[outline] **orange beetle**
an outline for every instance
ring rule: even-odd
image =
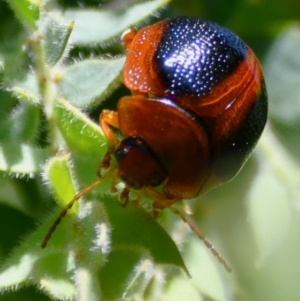
[[[121,98],[118,103],[116,111],[103,110],[100,116],[100,125],[111,146],[98,169],[98,175],[104,169],[109,167],[112,154],[117,160],[117,166],[113,172],[115,179],[119,179],[126,184],[120,197],[128,201],[129,189],[142,190],[152,197],[154,212],[168,207],[190,225],[190,226],[229,270],[226,262],[187,217],[171,206],[180,200],[193,198],[218,185],[232,179],[239,171],[253,150],[264,128],[267,117],[267,97],[264,80],[259,62],[250,48],[232,32],[212,22],[195,18],[179,17],[159,22],[136,31],[131,28],[123,34],[122,38],[128,50],[123,75],[123,80],[126,87],[131,90],[133,95]],[[44,247],[60,221],[72,204],[111,174],[108,174],[77,194],[61,214],[46,236],[42,245]],[[125,139],[119,141],[112,128],[118,128]],[[160,193],[154,187],[162,186],[164,192]]]
[[[252,50],[230,31],[214,23],[194,18],[179,17],[160,22],[143,28],[137,32],[131,29],[123,34],[123,40],[128,50],[123,76],[124,83],[134,95],[121,98],[118,103],[117,112],[103,110],[100,116],[100,124],[111,145],[111,149],[118,162],[118,175],[129,189],[145,189],[153,196],[155,209],[163,209],[182,199],[190,199],[234,177],[248,158],[263,130],[267,116],[267,98],[264,81],[260,65]],[[111,126],[119,129],[125,139],[119,142],[112,131]],[[163,185],[163,194],[159,196],[153,187]]]

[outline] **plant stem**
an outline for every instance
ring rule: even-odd
[[[55,101],[57,94],[56,88],[54,83],[51,77],[51,70],[47,63],[46,55],[45,51],[44,42],[44,38],[41,33],[37,32],[36,37],[34,40],[34,49],[36,58],[35,62],[36,66],[36,73],[38,86],[44,113],[48,121],[49,125],[49,139],[52,149],[55,150],[58,148],[59,134],[53,113]]]

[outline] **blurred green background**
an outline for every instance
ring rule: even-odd
[[[176,272],[174,277],[166,277],[158,298],[148,294],[134,295],[131,300],[174,300],[261,301],[298,301],[300,297],[300,87],[300,1],[293,0],[174,0],[157,13],[153,13],[148,22],[163,18],[182,15],[195,16],[215,21],[236,33],[255,51],[263,66],[269,98],[269,122],[254,154],[234,180],[195,200],[189,201],[194,221],[229,262],[233,270],[231,274],[225,272],[194,234],[187,234],[182,221],[170,216],[169,231],[180,241],[177,233],[185,233],[180,246],[184,261],[192,276],[191,280],[183,273]],[[46,156],[37,152],[48,145],[47,135],[49,128],[44,114],[38,113],[32,103],[24,101],[12,88],[15,81],[31,73],[36,67],[34,61],[35,51],[29,48],[33,30],[19,21],[27,15],[16,16],[13,11],[16,0],[0,1],[0,148],[0,263],[5,263],[12,251],[23,243],[23,236],[37,229],[37,224],[51,211],[54,201],[41,176],[42,166],[37,166],[31,171],[22,173],[11,170],[8,163],[13,164],[14,147],[6,147],[8,141],[10,146],[22,143],[36,146],[37,150],[34,155]],[[64,11],[71,8],[126,12],[136,1],[61,0],[57,1],[47,1],[47,13]],[[101,45],[76,46],[71,49],[66,64],[87,57],[112,56],[123,52],[119,41],[116,37],[114,43],[110,41]],[[2,287],[0,277],[1,300],[46,300],[50,298],[32,285],[14,287],[15,291]],[[117,100],[129,91],[120,86],[103,102],[94,104],[88,115],[95,123],[102,108],[114,108]],[[12,162],[5,161],[5,152],[10,152]],[[157,280],[154,275],[149,287]]]

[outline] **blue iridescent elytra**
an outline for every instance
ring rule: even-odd
[[[158,71],[165,87],[168,87],[168,92],[173,95],[177,95],[198,96],[207,95],[213,86],[221,81],[225,78],[246,58],[246,44],[230,31],[213,22],[194,18],[179,17],[165,21],[166,30],[162,36],[155,55],[157,62]]]

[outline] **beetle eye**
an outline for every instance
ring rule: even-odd
[[[126,157],[132,148],[138,149],[143,152],[146,153],[150,152],[149,151],[143,144],[143,143],[140,139],[131,137],[127,137],[121,142],[119,147],[115,150],[114,154],[118,162],[119,161],[120,161]]]
[[[117,160],[118,161],[122,160],[128,153],[129,149],[128,147],[123,147],[116,149],[114,153],[115,156]]]

